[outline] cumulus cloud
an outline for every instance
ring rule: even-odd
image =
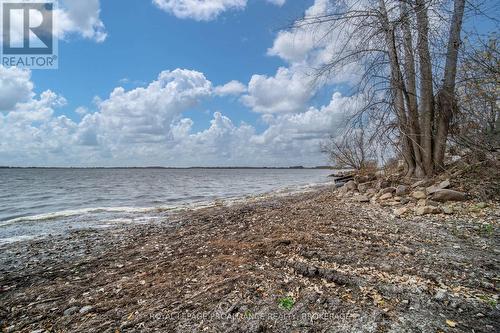
[[[103,42],[107,37],[106,29],[100,18],[100,0],[61,0],[59,9],[56,11],[55,22],[56,33],[59,38],[65,38],[71,34],[78,34],[84,38],[91,39],[97,42]]]
[[[33,84],[31,81],[31,72],[12,67],[9,68],[0,66],[0,111],[10,111],[19,103],[25,102],[29,100],[33,97]]]
[[[314,93],[314,86],[310,76],[303,70],[294,68],[280,67],[275,76],[257,75],[253,75],[248,85],[248,94],[244,95],[241,99],[243,103],[254,111],[260,113],[290,113],[303,111],[307,103]]]
[[[58,5],[54,11],[54,29],[53,33],[56,38],[65,39],[71,36],[76,35],[98,42],[102,42],[107,38],[107,33],[104,24],[100,18],[100,0],[61,0],[57,2]],[[11,27],[23,27],[22,22],[18,22],[23,20],[22,15],[12,15],[11,19],[15,22]],[[11,33],[14,42],[18,42],[22,40],[24,35],[23,30]],[[31,19],[38,19],[36,15]],[[41,16],[38,12],[39,18],[41,21]],[[29,2],[29,0],[20,0],[22,1]]]
[[[269,165],[273,166],[302,164],[311,165],[325,163],[324,158],[319,151],[319,143],[330,135],[331,129],[342,124],[350,110],[354,110],[361,101],[359,96],[346,97],[338,93],[333,95],[329,104],[318,108],[305,108],[299,113],[268,113],[263,117],[268,128],[259,133],[254,126],[244,123],[236,123],[222,112],[216,112],[205,129],[194,131],[194,120],[183,116],[186,110],[196,110],[201,100],[215,96],[215,90],[210,81],[201,73],[193,70],[178,69],[162,72],[148,86],[129,90],[117,86],[107,98],[96,100],[95,112],[82,108],[81,120],[76,122],[64,116],[56,116],[55,110],[66,106],[66,99],[50,90],[37,95],[33,90],[29,71],[20,71],[19,75],[24,75],[28,90],[26,94],[9,103],[11,109],[0,114],[0,158],[2,164],[19,165],[46,165],[118,166],[144,165],[192,166]],[[5,81],[9,75],[2,69],[0,76],[0,82]],[[196,128],[204,128],[203,124],[197,124]]]
[[[238,81],[234,80],[231,81],[221,86],[218,86],[214,88],[214,93],[219,96],[236,95],[240,95],[245,92],[246,92],[247,88],[245,85]]]
[[[199,21],[207,21],[212,20],[222,13],[228,10],[240,10],[246,7],[247,3],[247,0],[153,0],[153,3],[159,8],[182,19],[189,18]]]
[[[153,0],[153,3],[160,9],[181,19],[193,19],[199,21],[208,21],[216,19],[221,13],[232,10],[243,10],[247,5],[248,0]],[[266,0],[267,2],[281,7],[287,0]]]

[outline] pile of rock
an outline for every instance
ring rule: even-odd
[[[395,207],[394,211],[395,215],[401,216],[411,211],[418,215],[435,214],[453,214],[453,208],[442,204],[451,201],[464,201],[468,199],[465,193],[450,189],[451,183],[449,179],[441,181],[429,180],[421,180],[411,184],[403,184],[399,181],[382,178],[378,179],[371,177],[354,177],[354,179],[347,182],[341,187],[338,192],[340,197],[347,198],[351,198],[357,202],[377,204],[383,206]]]

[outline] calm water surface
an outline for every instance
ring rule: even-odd
[[[153,222],[165,216],[168,209],[207,203],[217,199],[231,199],[277,191],[293,191],[310,186],[331,182],[331,178],[326,177],[332,172],[326,170],[292,169],[288,170],[268,169],[99,169],[0,169],[0,244],[45,236],[82,228],[101,228],[120,224]]]

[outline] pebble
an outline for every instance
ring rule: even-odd
[[[9,333],[14,332],[15,328],[15,327],[13,324],[12,326],[6,327],[4,330],[5,333]]]
[[[79,312],[79,313],[84,315],[85,314],[86,314],[90,312],[94,309],[93,306],[88,305],[83,307],[82,307]]]
[[[65,310],[63,314],[65,315],[63,316],[68,316],[73,314],[77,312],[79,308],[75,306],[76,307],[71,307]]]

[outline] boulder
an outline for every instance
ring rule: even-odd
[[[376,184],[376,187],[378,190],[386,188],[390,186],[390,185],[388,181],[384,179],[379,179]]]
[[[412,188],[422,187],[426,187],[431,185],[433,181],[424,179],[416,182],[411,185]]]
[[[382,195],[382,197],[381,195],[379,199],[382,200],[387,200],[392,198],[393,197],[392,193],[386,193]]]
[[[420,199],[419,201],[418,199],[417,206],[421,207],[426,206],[427,206],[427,199]]]
[[[421,191],[415,191],[411,193],[411,196],[416,199],[425,199],[427,196],[425,192]]]
[[[352,180],[348,182],[343,186],[348,190],[351,191],[357,190],[357,185],[355,181]]]
[[[432,199],[439,202],[456,201],[465,201],[467,198],[466,194],[461,192],[456,191],[447,189],[439,189],[433,194]]]
[[[443,213],[449,215],[450,215],[454,213],[454,211],[453,207],[449,206],[444,206],[443,209]]]
[[[438,186],[432,185],[426,188],[426,193],[429,195],[434,193],[439,189]]]
[[[400,216],[402,216],[408,212],[408,208],[406,207],[402,207],[394,210],[394,214],[399,217]]]
[[[380,196],[381,195],[388,193],[395,193],[396,189],[397,188],[391,187],[387,187],[382,189],[379,191]]]
[[[370,184],[368,183],[363,183],[358,185],[358,190],[360,193],[364,193],[370,188]]]
[[[395,194],[396,192],[396,196],[400,196],[404,195],[408,193],[408,186],[403,185],[399,185],[396,189]]]
[[[422,206],[420,207],[416,207],[415,211],[416,215],[437,214],[438,214],[442,212],[441,208],[432,206]]]
[[[402,199],[401,197],[400,203],[403,204],[408,204],[411,200],[407,197],[403,197]]]
[[[451,183],[450,185],[450,180],[446,179],[448,180],[443,181],[439,184],[436,186],[440,189],[445,189],[449,187],[450,187]]]
[[[364,203],[365,202],[370,202],[370,200],[367,196],[363,195],[358,195],[360,196],[356,196],[355,199],[356,201]]]

